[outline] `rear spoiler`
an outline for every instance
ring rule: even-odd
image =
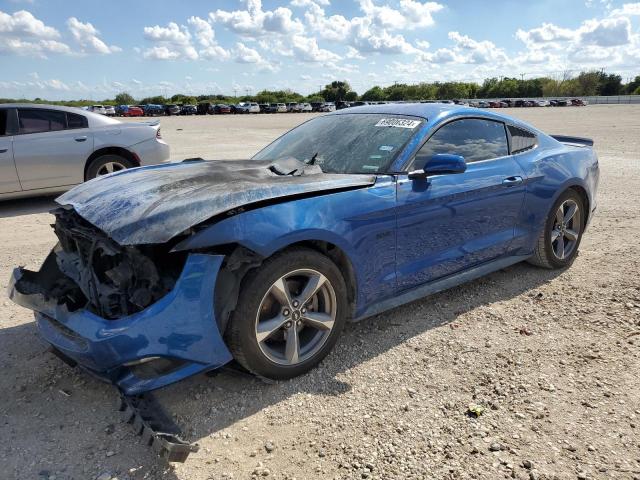
[[[551,137],[560,142],[566,144],[584,147],[593,147],[594,143],[592,139],[581,137],[577,137],[561,135],[551,135]]]

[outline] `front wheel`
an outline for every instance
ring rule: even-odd
[[[533,255],[528,261],[535,265],[552,269],[562,268],[571,264],[577,256],[585,224],[586,214],[583,199],[575,190],[569,189],[560,196],[549,213],[544,229],[539,238]]]
[[[229,347],[236,360],[248,370],[258,375],[275,380],[289,379],[305,373],[313,368],[328,354],[335,344],[344,325],[348,306],[345,283],[341,273],[330,259],[316,251],[305,248],[295,248],[283,252],[265,261],[261,267],[248,274],[242,285],[237,307],[231,318],[227,334]]]

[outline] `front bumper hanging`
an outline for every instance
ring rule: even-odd
[[[138,396],[131,396],[121,395],[119,409],[123,421],[132,425],[136,434],[141,435],[143,443],[153,448],[160,457],[170,462],[185,462],[189,454],[199,450],[199,446],[185,441],[181,437],[181,430],[173,421],[160,404],[152,393],[148,393]]]

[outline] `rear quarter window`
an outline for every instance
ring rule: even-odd
[[[88,121],[86,117],[82,115],[73,113],[67,113],[67,128],[71,129],[88,128]]]
[[[534,148],[537,144],[537,138],[535,134],[525,129],[509,125],[508,129],[511,141],[511,153],[514,154],[520,153]]]

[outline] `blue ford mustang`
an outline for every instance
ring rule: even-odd
[[[546,268],[564,268],[574,260],[584,231],[596,207],[598,162],[589,139],[548,135],[520,121],[486,111],[440,104],[391,104],[348,109],[315,118],[286,133],[249,160],[223,161],[186,160],[180,163],[126,170],[88,182],[57,198],[55,230],[59,241],[38,272],[16,268],[8,288],[12,300],[34,311],[41,337],[63,358],[135,395],[235,361],[250,372],[270,379],[287,379],[310,370],[330,352],[347,320],[364,318],[524,260]]]

